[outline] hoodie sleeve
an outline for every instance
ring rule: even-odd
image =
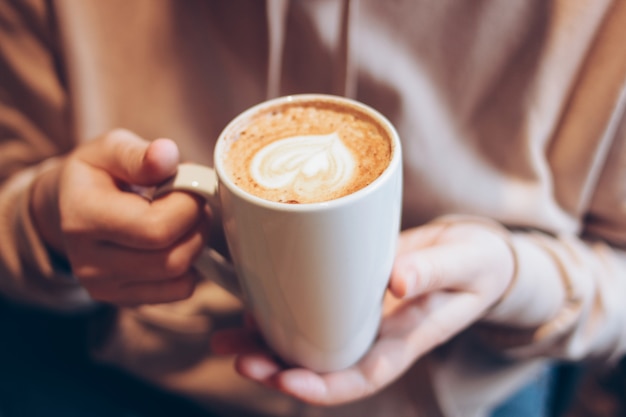
[[[52,11],[46,7],[47,2],[9,0],[0,3],[0,294],[24,302],[57,309],[71,309],[91,304],[88,295],[74,280],[62,261],[51,255],[38,234],[30,214],[30,189],[38,175],[57,164],[62,155],[71,150],[75,143],[71,130],[71,116],[66,86],[64,81],[62,58],[58,49]]]
[[[626,120],[622,120],[593,193],[590,205],[584,215],[584,228],[581,235],[550,235],[534,231],[512,231],[510,242],[517,259],[518,268],[514,283],[506,295],[487,317],[489,324],[480,330],[489,342],[518,356],[544,355],[569,360],[591,359],[616,360],[626,354],[626,305],[623,300],[626,293],[626,174]]]
[[[572,360],[617,360],[626,353],[626,305],[623,300],[626,293],[626,59],[623,46],[626,17],[626,2],[614,2],[586,55],[549,146],[545,148],[544,160],[547,164],[551,193],[576,224],[569,232],[543,233],[539,231],[515,230],[510,235],[511,246],[517,258],[517,275],[509,291],[488,315],[487,341],[518,357],[543,356]]]

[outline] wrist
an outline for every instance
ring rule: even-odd
[[[540,239],[539,233],[526,232],[521,233],[512,233],[508,242],[514,254],[517,264],[515,275],[509,288],[500,299],[487,313],[483,318],[483,322],[517,328],[536,328],[553,319],[559,312],[566,301],[567,295],[561,278],[561,272],[551,256],[538,244],[526,235],[531,234]]]

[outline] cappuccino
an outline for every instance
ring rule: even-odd
[[[274,107],[264,109],[231,128],[227,133],[227,145],[222,158],[228,176],[237,186],[249,193],[261,198],[280,203],[299,204],[329,201],[351,194],[365,187],[379,177],[389,164],[392,154],[391,139],[387,130],[372,116],[355,106],[319,99],[307,99],[283,103]]]

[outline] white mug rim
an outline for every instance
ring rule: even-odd
[[[393,124],[380,112],[368,105],[350,98],[327,94],[295,94],[271,99],[255,105],[242,112],[226,125],[220,134],[217,141],[214,154],[214,168],[219,179],[218,187],[225,186],[235,195],[258,206],[269,208],[273,210],[295,212],[319,211],[345,205],[360,199],[373,192],[388,181],[388,177],[392,176],[400,163],[402,157],[399,136]],[[349,105],[373,117],[386,130],[391,142],[391,158],[384,170],[376,179],[366,186],[350,194],[341,197],[326,201],[294,204],[277,202],[265,199],[252,194],[239,187],[230,179],[223,166],[223,160],[220,156],[226,143],[226,136],[231,128],[243,120],[264,109],[286,103],[300,101],[310,101],[319,100]]]

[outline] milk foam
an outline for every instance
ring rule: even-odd
[[[354,158],[337,133],[325,135],[313,135],[293,136],[273,142],[259,150],[253,158],[250,167],[251,177],[260,185],[269,189],[283,189],[298,193],[315,193],[315,190],[322,190],[326,193],[339,190],[350,182],[355,172],[356,164]]]

